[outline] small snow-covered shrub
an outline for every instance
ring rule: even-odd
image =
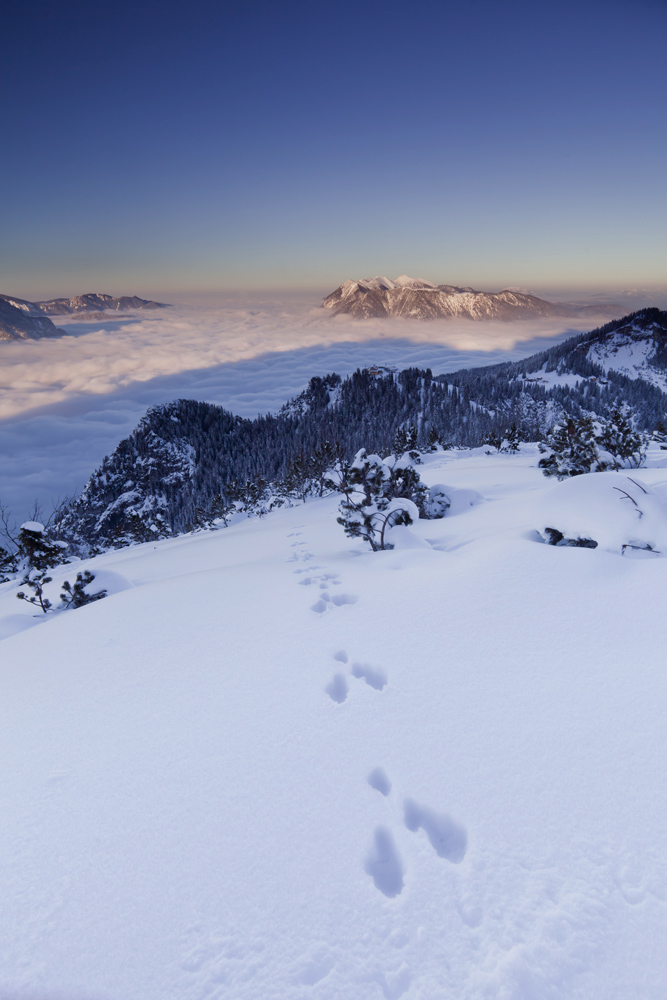
[[[96,592],[91,593],[86,590],[95,579],[95,575],[86,569],[83,573],[78,572],[73,586],[66,580],[62,585],[63,592],[60,595],[63,609],[78,608],[97,601],[107,596],[107,589],[102,589]]]
[[[430,488],[424,502],[424,513],[427,518],[432,519],[439,519],[444,517],[451,506],[451,502],[448,493],[447,488],[442,484],[436,484]]]
[[[384,459],[361,448],[350,465],[340,462],[331,471],[327,484],[343,493],[337,520],[349,537],[365,539],[374,551],[393,547],[388,538],[388,531],[397,526],[408,526],[419,518],[420,510],[427,495],[427,489],[414,468],[414,461],[407,452],[399,456],[392,455]]]
[[[591,418],[587,417],[575,421],[568,417],[565,422],[552,428],[548,433],[544,441],[539,443],[539,450],[546,456],[539,461],[538,466],[546,477],[554,477],[560,480],[597,471],[603,471],[604,467],[600,462],[597,450],[595,435],[595,427]]]
[[[655,490],[637,478],[620,473],[609,471],[568,478],[546,493],[536,504],[536,526],[546,541],[553,545],[592,548],[598,547],[621,554],[667,555],[667,501]]]

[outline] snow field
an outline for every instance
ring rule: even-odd
[[[667,879],[664,785],[667,626],[663,612],[667,560],[630,560],[603,550],[557,548],[535,542],[536,513],[551,485],[537,469],[534,449],[514,457],[465,452],[428,456],[422,474],[425,481],[475,491],[485,499],[459,513],[409,529],[426,544],[375,553],[346,539],[335,521],[337,498],[327,498],[226,529],[110,553],[84,564],[132,585],[89,607],[51,617],[0,643],[2,798],[0,833],[2,878],[0,995],[195,1000],[227,998],[521,1000],[663,998],[667,969],[665,950]],[[12,584],[0,587],[0,616],[23,614]],[[665,470],[641,469],[641,480],[660,489]]]

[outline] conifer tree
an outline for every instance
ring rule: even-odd
[[[48,569],[65,561],[65,551],[68,547],[67,543],[60,541],[54,541],[49,538],[43,525],[35,521],[30,521],[22,524],[17,537],[19,559],[23,562],[24,567],[30,570],[41,570]]]
[[[16,594],[17,599],[22,600],[39,607],[45,615],[52,607],[51,601],[44,595],[44,585],[48,583],[52,582],[52,577],[48,575],[47,569],[44,568],[40,569],[33,569],[28,571],[21,582],[21,586],[26,586],[34,592],[29,596],[22,590]]]
[[[103,589],[92,594],[86,592],[86,588],[92,583],[95,577],[89,570],[85,570],[84,573],[77,573],[76,580],[73,586],[66,580],[62,585],[63,592],[60,595],[63,608],[68,609],[81,607],[99,600],[107,596],[107,590]]]
[[[539,450],[547,455],[537,463],[546,477],[554,476],[560,480],[576,475],[584,474],[593,471],[603,471],[605,467],[598,459],[593,421],[589,416],[575,420],[568,416],[563,423],[552,428],[545,440],[539,443]]]
[[[595,439],[598,445],[611,456],[611,465],[616,470],[624,467],[639,468],[645,460],[646,454],[646,440],[645,436],[635,432],[630,422],[618,408],[612,411],[610,419],[603,422],[602,432]]]
[[[662,421],[658,421],[652,436],[654,441],[656,441],[660,446],[661,450],[667,450],[667,429]]]
[[[8,551],[4,547],[0,546],[0,584],[9,581],[12,575],[16,573],[18,569],[18,564],[16,554]]]
[[[522,435],[515,422],[513,422],[510,428],[506,433],[503,441],[501,450],[510,454],[514,454],[519,451]]]

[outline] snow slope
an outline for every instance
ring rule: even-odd
[[[602,343],[596,343],[588,350],[588,357],[593,363],[601,366],[606,372],[617,371],[633,380],[640,378],[655,386],[663,392],[667,392],[667,376],[663,368],[652,364],[656,351],[656,344],[646,336],[646,331],[638,331],[634,337],[631,333],[617,332]]]
[[[335,520],[336,500],[330,497],[229,528],[113,552],[87,563],[95,573],[114,573],[117,593],[91,606],[38,621],[15,599],[13,583],[0,587],[0,619],[32,626],[0,643],[1,771],[0,854],[2,869],[0,996],[20,1000],[50,997],[153,1000],[354,1000],[510,1000],[661,998],[667,978],[667,827],[664,790],[667,703],[665,594],[667,559],[633,560],[599,549],[557,548],[536,542],[541,497],[554,487],[537,471],[535,449],[514,457],[462,452],[429,456],[422,478],[481,493],[484,501],[438,521],[421,522],[412,532],[415,546],[375,554],[346,539]],[[667,471],[640,469],[641,480],[664,493]]]

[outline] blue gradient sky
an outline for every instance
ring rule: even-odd
[[[664,67],[667,15],[665,0],[549,2],[458,2],[212,3],[28,2],[3,9],[0,290],[31,298],[93,290],[146,294],[238,288],[308,288],[327,291],[349,276],[404,273],[491,289],[512,285],[535,290],[664,286],[667,276],[667,75]]]

